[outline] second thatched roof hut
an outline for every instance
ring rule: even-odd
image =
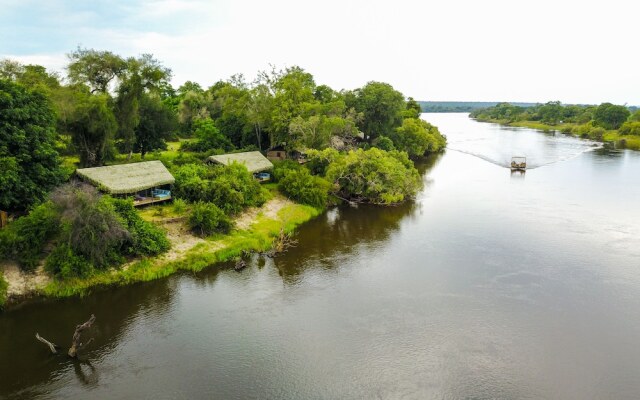
[[[273,168],[273,164],[263,155],[258,151],[252,151],[250,152],[234,153],[212,156],[207,159],[211,162],[225,165],[229,165],[235,162],[245,165],[249,172],[254,173],[265,171]]]

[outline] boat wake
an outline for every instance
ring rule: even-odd
[[[515,150],[509,153],[493,154],[490,155],[482,152],[478,152],[455,147],[455,143],[453,146],[447,146],[447,149],[476,157],[500,167],[510,169],[511,158],[514,156],[520,156],[527,157],[527,170],[534,169],[573,159],[580,156],[585,153],[594,151],[603,147],[603,145],[595,142],[588,142],[588,145],[584,145],[569,149],[565,152],[553,152],[556,154],[539,155],[541,154],[527,154],[528,152]]]

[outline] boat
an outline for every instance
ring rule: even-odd
[[[526,157],[519,156],[516,156],[512,157],[510,166],[512,171],[516,171],[517,170],[522,171],[526,170]]]

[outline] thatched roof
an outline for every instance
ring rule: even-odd
[[[160,160],[152,161],[109,166],[80,169],[76,170],[76,174],[95,185],[100,189],[108,193],[115,194],[123,194],[134,193],[143,190],[168,184],[172,184],[176,181]]]
[[[236,153],[212,156],[208,157],[210,161],[224,165],[228,165],[234,162],[244,164],[251,173],[263,171],[273,168],[273,164],[258,151],[254,151],[250,152]]]

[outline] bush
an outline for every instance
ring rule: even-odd
[[[317,150],[309,150],[307,153],[307,158],[308,162],[304,165],[311,171],[312,174],[324,176],[329,165],[338,158],[340,157],[340,153],[336,150],[332,148],[328,148],[321,151]]]
[[[250,206],[261,206],[265,200],[260,185],[248,171],[244,165],[234,163],[228,166],[209,166],[190,164],[179,167],[174,172],[175,179],[174,192],[175,196],[191,202],[207,202],[214,203],[228,214],[235,214]]]
[[[105,196],[105,200],[111,203],[117,213],[123,220],[123,227],[128,230],[129,236],[123,247],[124,254],[131,255],[140,255],[145,256],[156,255],[167,251],[170,247],[170,243],[161,229],[150,223],[142,219],[135,209],[131,199],[116,199]]]
[[[221,153],[232,150],[233,146],[229,139],[221,133],[210,118],[206,118],[195,121],[194,125],[195,129],[194,134],[198,139],[194,141],[185,141],[181,143],[181,150],[193,151],[198,152],[218,151]]]
[[[282,179],[291,171],[295,171],[303,168],[299,163],[293,160],[285,160],[281,161],[277,161],[274,163],[274,167],[272,175],[273,179],[273,182],[277,183]]]
[[[379,136],[381,137],[377,138],[373,144],[376,147],[382,150],[389,151],[395,150],[395,148],[392,140],[389,138],[385,136]]]
[[[389,137],[393,142],[395,149],[407,152],[412,157],[419,157],[429,153],[441,151],[446,145],[446,139],[439,131],[436,127],[423,120],[410,118],[403,120],[402,127],[398,127]]]
[[[51,202],[47,202],[36,207],[27,215],[19,218],[0,231],[0,258],[11,259],[17,261],[21,268],[29,270],[36,267],[40,258],[47,240],[49,240],[60,230],[57,214]]]
[[[131,236],[125,227],[122,219],[116,212],[114,204],[108,196],[101,196],[94,187],[84,184],[77,185],[69,184],[62,186],[52,193],[51,197],[54,204],[59,210],[62,226],[61,243],[67,243],[76,255],[83,257],[96,268],[101,269],[122,262],[121,248],[127,241],[131,240]]]
[[[55,248],[48,257],[45,264],[45,270],[60,279],[66,279],[76,277],[88,277],[93,273],[94,269],[92,265],[88,262],[86,258],[75,253],[67,243],[62,243]]]
[[[640,122],[630,121],[631,122],[626,122],[620,127],[619,132],[622,135],[633,135],[640,136]]]
[[[331,185],[325,180],[316,176],[312,176],[306,168],[287,170],[285,175],[280,181],[278,186],[281,191],[294,200],[300,203],[306,204],[318,208],[323,208],[327,205],[328,193]]]
[[[215,204],[199,202],[194,205],[188,220],[189,227],[195,232],[203,236],[207,236],[216,232],[223,233],[229,233],[232,227],[232,222],[228,216],[218,207]]]
[[[376,148],[372,148],[366,151],[359,149],[342,156],[328,167],[326,177],[334,185],[333,191],[340,197],[352,200],[377,204],[392,204],[401,202],[413,197],[421,187],[422,183],[419,173],[408,158],[406,153],[396,151],[386,152]]]
[[[177,214],[181,214],[185,212],[186,208],[186,202],[182,199],[177,198],[179,199],[174,199],[173,204],[173,211]]]

